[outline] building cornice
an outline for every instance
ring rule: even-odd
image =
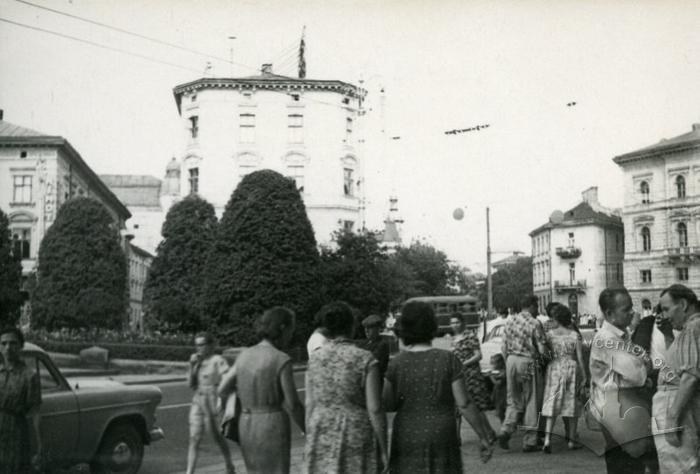
[[[58,136],[40,136],[36,137],[32,136],[26,137],[0,136],[0,147],[55,147],[64,152],[71,164],[76,166],[86,177],[88,182],[96,188],[98,193],[102,195],[107,202],[114,207],[119,215],[125,220],[131,217],[131,214],[127,208],[85,162],[75,148],[65,138]]]
[[[644,150],[628,153],[614,157],[613,160],[616,164],[621,165],[639,161],[651,158],[661,157],[663,155],[677,154],[689,151],[700,150],[700,139],[699,139],[677,144],[672,144],[666,145],[660,144],[656,147],[650,150]]]

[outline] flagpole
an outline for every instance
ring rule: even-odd
[[[306,77],[306,72],[305,49],[305,32],[306,26],[304,25],[302,30],[302,34],[299,48],[298,61],[298,78],[302,79]]]

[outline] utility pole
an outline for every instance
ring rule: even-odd
[[[230,46],[230,70],[231,78],[235,77],[234,76],[234,42],[236,38],[236,36],[230,36],[227,38],[231,41]]]
[[[490,212],[489,207],[486,207],[486,219],[487,241],[487,309],[489,317],[493,314],[493,290],[492,286],[491,263],[491,257],[490,234]]]

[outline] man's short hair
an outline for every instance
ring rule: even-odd
[[[525,309],[529,308],[533,306],[539,306],[539,298],[533,295],[527,295],[522,298],[521,303],[521,309]]]
[[[609,310],[615,310],[615,300],[618,295],[623,295],[629,297],[629,291],[624,287],[615,287],[613,288],[607,288],[603,290],[600,294],[599,299],[599,304],[601,311],[605,314]]]
[[[685,299],[688,305],[697,309],[699,305],[697,295],[689,288],[681,284],[673,284],[661,292],[660,297],[663,297],[667,292],[675,304],[681,299]]]

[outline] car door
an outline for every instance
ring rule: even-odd
[[[79,435],[79,412],[77,398],[65,380],[45,354],[37,353],[30,353],[23,356],[26,364],[38,373],[41,384],[42,395],[40,432],[45,459],[49,465],[63,465],[71,463],[71,458],[75,452]]]

